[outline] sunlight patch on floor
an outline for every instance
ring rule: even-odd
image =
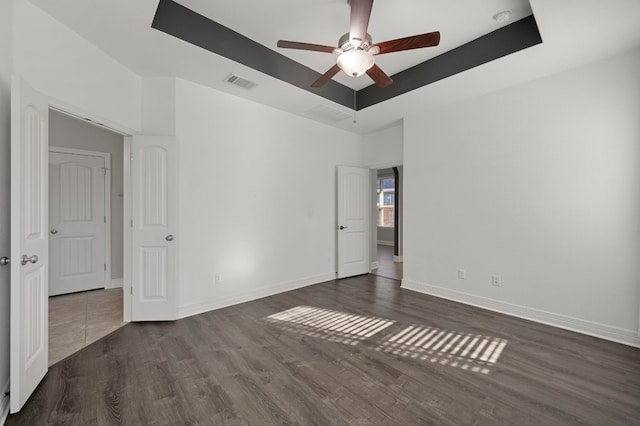
[[[407,358],[484,374],[489,374],[497,362],[508,342],[506,339],[471,333],[465,333],[419,325],[411,325],[395,333],[391,332],[385,337],[375,335],[395,323],[396,321],[377,317],[360,315],[309,306],[299,306],[268,316],[263,320],[283,330],[307,335],[312,337],[350,345],[355,345],[367,339],[368,347],[376,351]]]
[[[412,325],[389,337],[385,338],[376,350],[401,356],[476,372],[488,374],[497,361],[507,344],[507,340],[503,339],[469,333],[463,333],[435,328]]]
[[[314,337],[346,344],[354,345],[363,340],[370,338],[394,323],[394,321],[376,317],[359,315],[308,306],[298,306],[285,311],[268,316],[264,320],[277,326],[281,329],[300,333]]]

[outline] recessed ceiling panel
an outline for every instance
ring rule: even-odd
[[[533,15],[529,15],[515,22],[497,29],[461,45],[392,75],[394,83],[386,88],[370,86],[357,92],[354,105],[354,89],[332,80],[320,88],[312,88],[311,84],[322,74],[313,69],[226,26],[212,19],[171,0],[160,0],[152,27],[185,41],[308,91],[350,108],[357,109],[365,108],[423,86],[542,42],[540,34]],[[325,55],[330,59],[329,66],[334,64],[335,56],[321,52],[303,52],[318,55]],[[412,52],[397,52],[387,56],[398,57]],[[213,14],[210,5],[208,15]],[[362,75],[361,79],[369,78]]]

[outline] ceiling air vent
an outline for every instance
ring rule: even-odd
[[[328,121],[337,122],[351,117],[351,114],[326,106],[322,105],[318,105],[304,112],[306,115],[323,119]]]
[[[256,86],[257,84],[253,82],[240,77],[233,74],[229,74],[224,80],[225,81],[232,84],[243,88],[247,90],[249,90]]]

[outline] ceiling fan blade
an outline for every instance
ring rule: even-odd
[[[363,41],[366,40],[367,31],[372,8],[373,0],[350,0],[351,10],[349,36],[351,40],[356,39]]]
[[[370,69],[366,71],[367,75],[380,87],[383,88],[389,86],[393,81],[381,68],[374,64]]]
[[[397,39],[374,44],[369,51],[373,54],[381,54],[428,47],[437,46],[440,41],[440,31],[433,32]]]
[[[282,40],[277,41],[277,46],[281,48],[297,49],[300,50],[315,51],[333,53],[336,48],[334,47],[322,45],[313,44],[301,42],[290,41]]]
[[[311,87],[316,88],[318,88],[322,86],[328,82],[331,78],[337,74],[340,70],[339,66],[336,64],[331,68],[311,85]]]

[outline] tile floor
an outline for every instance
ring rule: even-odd
[[[378,254],[377,258],[378,262],[378,268],[371,271],[372,274],[401,281],[403,272],[403,262],[394,262],[393,259],[394,247],[385,245],[377,245]]]
[[[97,290],[50,297],[49,302],[49,362],[50,366],[121,327],[123,324],[123,295],[122,288]]]

